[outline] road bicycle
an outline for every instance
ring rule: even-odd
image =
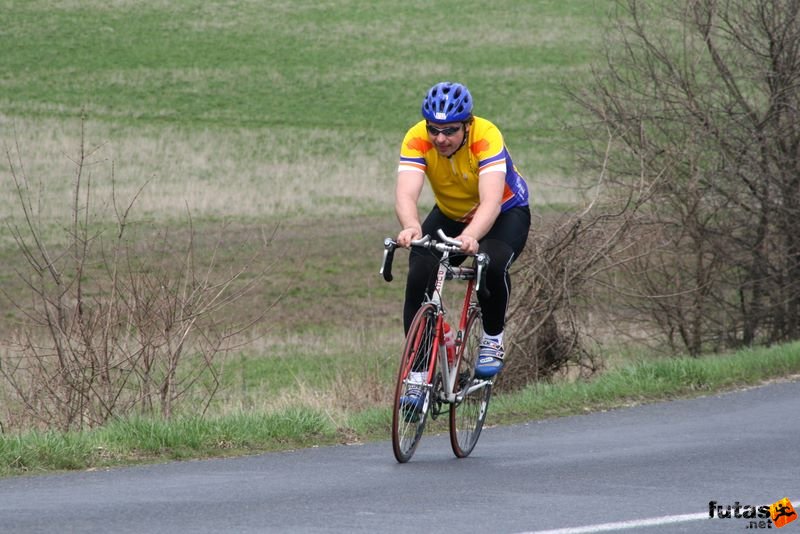
[[[488,294],[482,281],[489,258],[484,252],[467,256],[472,258],[472,266],[451,265],[451,254],[464,260],[460,242],[449,237],[440,229],[437,241],[428,235],[412,242],[410,246],[424,249],[432,254],[440,253],[435,285],[417,312],[407,333],[399,367],[393,405],[392,428],[392,441],[395,458],[400,464],[409,461],[415,452],[429,418],[435,420],[449,405],[449,430],[451,447],[457,458],[465,458],[472,452],[478,440],[486,417],[494,380],[475,378],[474,371],[479,345],[483,335],[480,307],[477,300],[477,293]],[[449,311],[442,298],[446,280],[466,280],[466,288],[453,347],[445,343],[445,334],[451,325],[447,322]],[[380,272],[388,283],[392,280],[392,263],[397,243],[388,237],[384,242],[384,257]],[[402,401],[408,398],[409,388],[422,389],[422,406],[410,407]],[[423,384],[410,380],[411,371],[424,374]]]

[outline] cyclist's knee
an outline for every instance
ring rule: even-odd
[[[497,240],[487,239],[481,243],[481,252],[485,253],[489,256],[490,260],[486,274],[487,278],[500,279],[505,277],[506,273],[514,259],[514,252],[510,245],[504,242]]]

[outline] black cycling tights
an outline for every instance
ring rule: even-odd
[[[511,285],[508,269],[524,248],[530,226],[530,212],[528,206],[513,208],[500,214],[489,232],[479,242],[479,251],[488,254],[490,261],[486,274],[486,286],[490,293],[489,299],[479,299],[482,311],[484,332],[492,336],[504,331],[505,317],[510,295]],[[409,257],[409,269],[405,295],[404,314],[404,328],[407,333],[416,312],[423,301],[427,292],[433,290],[438,262],[438,257],[430,251],[412,248]],[[441,228],[449,237],[459,236],[467,224],[448,218],[435,206],[422,224],[423,235],[428,234],[435,238],[437,230]],[[464,261],[464,257],[451,257],[451,264],[457,265]]]

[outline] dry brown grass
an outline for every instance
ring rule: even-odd
[[[339,132],[332,130],[299,130],[286,127],[261,130],[188,131],[171,127],[113,128],[103,124],[89,121],[85,124],[89,145],[100,147],[94,153],[88,169],[95,178],[94,188],[98,198],[110,199],[113,175],[115,194],[122,199],[132,198],[143,184],[147,183],[139,198],[137,213],[161,219],[170,219],[189,210],[196,217],[250,218],[307,216],[317,218],[379,210],[392,217],[393,174],[396,163],[396,141],[392,139],[373,139],[341,147]],[[72,161],[81,139],[78,121],[16,119],[0,116],[0,146],[11,151],[13,164],[22,167],[31,182],[39,185],[42,205],[48,218],[69,217],[69,198],[74,168]],[[6,217],[15,211],[15,199],[4,179],[0,188],[0,212]],[[5,156],[0,166],[0,173],[8,177],[9,165]]]

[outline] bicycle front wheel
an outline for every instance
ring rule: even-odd
[[[457,393],[466,392],[460,402],[450,405],[450,438],[452,450],[457,457],[462,458],[466,457],[472,452],[479,438],[487,413],[491,392],[491,382],[480,381],[474,378],[474,370],[479,346],[483,333],[480,308],[472,308],[469,313],[463,338],[458,369]],[[483,382],[482,386],[471,391],[467,390]]]
[[[398,462],[405,463],[412,457],[421,438],[426,422],[431,391],[430,384],[422,384],[421,389],[422,394],[414,405],[409,404],[409,375],[412,371],[427,373],[432,358],[436,356],[435,338],[436,318],[436,308],[431,304],[424,304],[416,314],[407,335],[399,369],[394,399],[392,423],[392,439],[394,455]]]

